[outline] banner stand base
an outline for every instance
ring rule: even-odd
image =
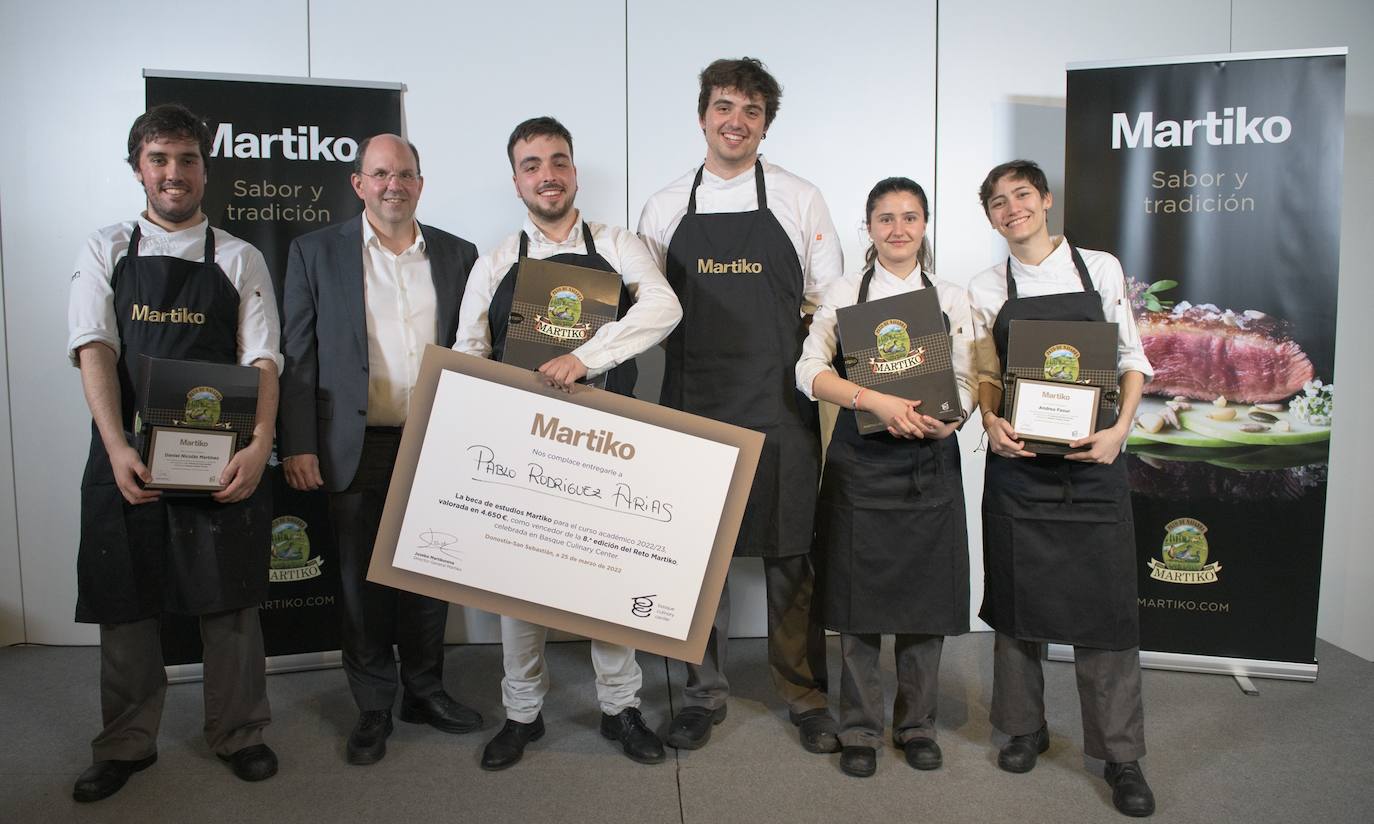
[[[1259,694],[1249,678],[1265,678],[1296,681],[1313,682],[1317,679],[1318,665],[1288,662],[1247,659],[1141,650],[1140,657],[1142,668],[1168,670],[1232,676],[1246,695]],[[1074,661],[1073,646],[1051,643],[1048,647],[1048,659],[1054,661]]]
[[[334,651],[303,653],[289,655],[269,656],[266,660],[266,671],[268,675],[317,669],[341,667],[341,651]],[[199,663],[166,666],[168,682],[174,684],[193,682],[203,680],[203,665]]]

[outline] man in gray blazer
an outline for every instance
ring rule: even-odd
[[[447,602],[370,583],[365,578],[424,345],[452,346],[467,276],[478,255],[473,243],[417,222],[414,216],[423,185],[417,149],[397,135],[377,135],[360,144],[350,182],[365,208],[360,216],[299,237],[291,245],[284,292],[284,355],[279,448],[287,481],[296,490],[326,489],[340,558],[343,665],[360,714],[345,747],[349,764],[371,764],[383,758],[398,684],[391,644],[400,649],[401,721],[429,724],[451,734],[479,729],[482,716],[451,698],[443,689],[442,671]]]

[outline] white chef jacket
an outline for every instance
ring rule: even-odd
[[[793,243],[805,279],[804,301],[819,306],[827,288],[843,275],[842,249],[828,209],[818,188],[807,181],[769,162],[761,156],[767,205]],[[660,268],[664,269],[671,239],[686,212],[691,189],[698,167],[694,168],[649,198],[641,214],[637,231]],[[758,208],[754,168],[750,168],[732,178],[723,179],[704,169],[696,200],[698,214],[752,211]]]
[[[68,312],[69,334],[68,355],[72,365],[79,365],[77,350],[89,342],[106,343],[117,354],[121,352],[111,280],[116,265],[127,253],[134,226],[132,221],[107,226],[89,235],[77,256],[71,282]],[[271,280],[263,255],[250,244],[215,227],[215,262],[240,294],[237,336],[239,363],[247,366],[260,359],[271,359],[280,371],[283,361],[280,351],[280,322]],[[170,256],[192,261],[203,261],[207,219],[192,227],[171,233],[142,216],[136,221],[141,231],[139,256]]]
[[[420,362],[425,345],[436,341],[437,298],[424,239],[416,221],[414,242],[399,254],[393,254],[383,243],[364,214],[362,221],[362,254],[368,353],[368,401],[366,423],[372,426],[399,426],[405,423],[411,392],[417,379]]]
[[[834,372],[832,362],[838,348],[837,310],[857,304],[863,273],[861,269],[837,281],[827,290],[820,306],[814,315],[796,370],[796,387],[814,400],[813,386],[816,376],[823,372]],[[951,337],[951,360],[964,416],[968,417],[976,404],[976,383],[974,377],[974,342],[972,322],[967,294],[963,288],[926,273],[936,289],[942,311],[949,317]],[[876,260],[867,298],[871,301],[924,289],[919,271],[914,270],[904,279],[891,274]]]
[[[1118,372],[1139,371],[1148,380],[1153,377],[1153,371],[1145,355],[1127,293],[1123,270],[1118,260],[1109,253],[1079,248],[1091,281],[1101,297],[1105,321],[1118,324]],[[993,326],[997,315],[1007,299],[1006,264],[1002,262],[976,275],[969,283],[968,292],[975,336],[976,381],[1002,387],[1002,370],[993,337]],[[1055,250],[1038,265],[1026,264],[1011,256],[1012,272],[1020,298],[1082,291],[1082,285],[1071,255],[1069,242],[1062,236],[1055,236]]]
[[[622,318],[601,327],[589,341],[571,351],[587,368],[591,379],[634,357],[666,338],[682,317],[680,303],[650,253],[634,234],[623,228],[588,221],[597,252],[618,272],[634,303]],[[493,296],[504,277],[519,256],[519,233],[511,235],[492,251],[478,259],[470,273],[460,311],[454,350],[489,358],[492,351],[488,315]],[[580,214],[566,240],[558,243],[546,237],[527,216],[523,228],[529,239],[527,254],[530,259],[544,259],[560,254],[586,254]]]

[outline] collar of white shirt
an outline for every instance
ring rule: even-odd
[[[360,216],[362,227],[362,234],[363,248],[377,247],[390,252],[383,244],[364,213]],[[423,253],[426,249],[424,238],[417,219],[414,223],[415,231],[415,238],[411,245],[401,252],[397,257],[415,252]]]
[[[531,244],[537,244],[565,248],[573,248],[584,244],[582,233],[583,218],[578,210],[575,215],[573,226],[568,235],[563,241],[556,241],[549,238],[535,225],[531,218],[527,215],[524,221],[523,230],[529,236]]]

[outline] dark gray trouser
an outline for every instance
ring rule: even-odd
[[[826,672],[824,631],[813,603],[814,575],[808,555],[763,559],[767,607],[769,666],[774,687],[794,717],[806,711],[827,707],[824,679]],[[684,691],[684,705],[715,709],[725,704],[730,687],[724,672],[727,660],[730,607],[727,576],[701,665],[687,664],[687,681]]]
[[[199,616],[203,653],[204,736],[212,752],[226,756],[246,747],[262,743],[262,730],[270,721],[270,708],[265,689],[265,657],[257,606]],[[101,697],[103,729],[92,741],[93,761],[141,759],[154,753],[167,684],[160,639],[160,620],[152,618],[129,623],[101,625]]]
[[[1114,651],[1075,646],[1075,668],[1084,732],[1084,751],[1088,756],[1110,762],[1135,761],[1145,755],[1141,675],[1138,647]],[[994,678],[990,720],[994,727],[1012,736],[1033,733],[1045,723],[1042,660],[1046,654],[1046,644],[1019,640],[999,632],[994,642]]]
[[[341,639],[343,667],[355,702],[361,711],[390,710],[395,702],[398,679],[394,643],[400,656],[400,680],[409,695],[426,696],[442,690],[443,640],[448,611],[447,602],[369,582],[367,574],[400,441],[400,431],[366,431],[358,468],[348,489],[329,494],[329,511],[340,558]]]
[[[882,634],[841,634],[842,676],[839,717],[839,740],[843,746],[881,747],[885,704],[882,686],[880,656]],[[896,634],[894,639],[897,685],[893,714],[893,741],[899,748],[914,738],[936,738],[934,723],[938,696],[938,675],[944,636],[917,634]]]

